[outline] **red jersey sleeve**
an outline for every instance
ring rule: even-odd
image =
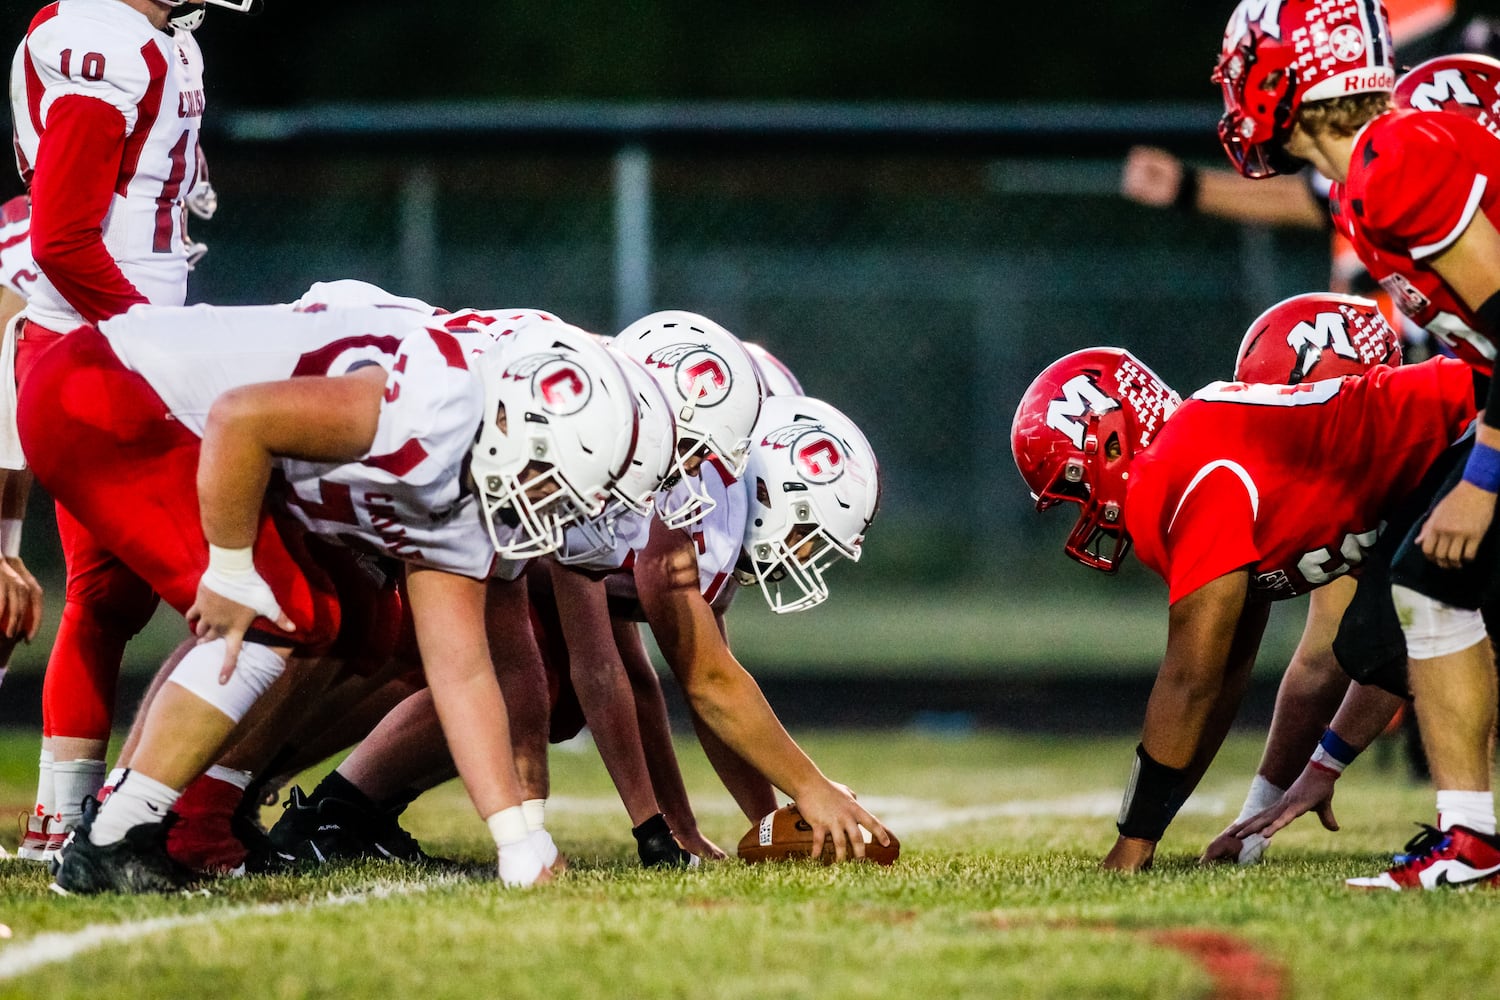
[[[1253,537],[1258,497],[1237,467],[1224,463],[1214,463],[1199,472],[1179,501],[1165,534],[1165,575],[1169,588],[1169,602],[1173,603],[1202,586],[1226,574],[1256,563],[1261,556]]]
[[[1354,154],[1355,163],[1363,162],[1363,218],[1368,236],[1375,246],[1422,261],[1442,253],[1460,236],[1478,210],[1486,185],[1494,180],[1483,175],[1453,129],[1441,120],[1452,116],[1440,113],[1408,113],[1392,121],[1381,133],[1368,139]]]
[[[52,105],[39,146],[31,191],[31,246],[37,264],[60,293],[88,321],[94,324],[148,300],[125,276],[104,244],[102,226],[109,211],[125,145],[125,121],[118,110],[102,100],[80,95],[64,95]]]

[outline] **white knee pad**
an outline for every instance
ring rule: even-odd
[[[256,701],[285,670],[286,660],[263,644],[246,642],[241,647],[236,668],[228,682],[221,685],[219,678],[225,655],[225,640],[219,639],[195,647],[184,656],[170,676],[170,680],[205,701],[237,723],[242,719]]]
[[[1462,609],[1435,600],[1403,586],[1395,585],[1392,589],[1393,599],[1406,640],[1408,657],[1414,659],[1429,659],[1458,652],[1484,641],[1487,635],[1482,615],[1478,610]]]

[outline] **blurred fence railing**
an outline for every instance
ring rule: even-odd
[[[503,103],[319,107],[283,112],[215,112],[205,143],[222,205],[219,217],[194,229],[213,249],[194,277],[193,299],[220,302],[285,301],[316,279],[359,277],[445,305],[542,306],[586,327],[607,332],[656,307],[699,310],[783,357],[809,390],[846,410],[865,428],[883,464],[884,507],[855,580],[977,581],[1005,572],[1068,572],[1058,551],[1066,526],[1036,518],[1009,456],[1008,428],[1017,398],[1039,368],[1069,350],[1104,342],[1130,347],[1184,390],[1228,373],[1242,327],[1275,298],[1326,283],[1326,245],[1317,233],[1273,233],[1131,205],[1117,195],[1120,158],[1132,142],[1156,143],[1211,167],[1219,163],[1212,108],[1203,105],[966,107],[897,105]]]

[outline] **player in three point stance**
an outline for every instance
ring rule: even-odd
[[[1439,835],[1426,839],[1409,862],[1353,885],[1397,889],[1467,881],[1500,869],[1500,857],[1489,869],[1461,861],[1491,851],[1495,827],[1491,746],[1496,719],[1496,682],[1492,651],[1478,610],[1493,587],[1500,565],[1490,534],[1500,482],[1500,393],[1491,377],[1500,334],[1500,136],[1478,116],[1494,112],[1462,78],[1436,75],[1415,100],[1469,113],[1400,109],[1392,98],[1396,83],[1384,10],[1372,0],[1285,0],[1269,4],[1246,1],[1237,8],[1227,27],[1214,80],[1222,86],[1225,109],[1218,131],[1227,154],[1245,177],[1267,177],[1306,162],[1334,181],[1330,196],[1334,224],[1352,243],[1362,262],[1407,316],[1439,338],[1486,380],[1483,414],[1464,466],[1455,471],[1413,538],[1393,556],[1391,577],[1405,642],[1389,641],[1386,656],[1409,655],[1409,682],[1437,797]]]
[[[42,357],[20,392],[20,432],[38,479],[102,544],[187,617],[202,641],[182,658],[151,703],[129,770],[102,807],[91,810],[60,856],[58,886],[76,892],[170,890],[183,879],[164,849],[170,811],[182,789],[204,770],[286,667],[289,655],[316,656],[337,636],[340,605],[325,574],[303,553],[308,534],[399,562],[425,673],[457,768],[497,844],[501,879],[512,886],[547,880],[548,874],[530,839],[501,696],[485,635],[485,582],[499,561],[550,551],[569,522],[596,513],[633,451],[635,412],[623,376],[591,336],[545,315],[510,326],[504,313],[464,313],[437,319],[416,310],[275,307],[200,308],[133,310],[124,317],[76,331]]]
[[[1142,363],[1122,349],[1098,348],[1067,355],[1040,374],[1021,399],[1012,429],[1012,453],[1041,510],[1073,502],[1081,508],[1064,550],[1087,566],[1113,572],[1130,548],[1169,584],[1168,646],[1149,700],[1132,777],[1118,822],[1120,836],[1103,865],[1133,871],[1149,867],[1162,834],[1217,752],[1241,700],[1272,601],[1304,593],[1357,567],[1377,540],[1381,523],[1396,512],[1474,420],[1473,386],[1466,366],[1447,358],[1399,370],[1376,366],[1369,375],[1284,386],[1213,382],[1185,402]]]
[[[199,132],[205,109],[202,54],[191,31],[203,20],[204,0],[59,0],[38,10],[11,63],[11,105],[17,164],[32,199],[31,245],[38,271],[15,347],[15,374],[23,381],[37,358],[72,329],[121,314],[134,304],[183,305],[190,269],[202,250],[187,239],[185,206],[208,207]],[[47,858],[79,819],[82,799],[100,789],[123,647],[151,617],[157,598],[142,581],[109,555],[61,508],[57,522],[68,572],[61,623],[49,660],[43,688],[43,739],[36,813],[29,820],[18,855],[35,861]],[[207,0],[243,12],[259,0]]]

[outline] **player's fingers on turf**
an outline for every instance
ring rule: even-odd
[[[1318,808],[1317,813],[1320,820],[1325,829],[1332,831],[1336,831],[1340,828],[1334,814],[1331,801],[1326,801]]]

